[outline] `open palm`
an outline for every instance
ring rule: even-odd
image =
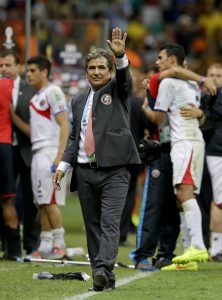
[[[107,40],[107,42],[111,50],[114,54],[116,57],[121,56],[125,53],[125,43],[127,35],[126,33],[122,34],[122,32],[120,28],[117,27],[112,30],[112,40]]]

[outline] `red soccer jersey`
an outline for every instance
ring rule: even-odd
[[[0,143],[5,143],[9,144],[12,143],[12,130],[11,125],[10,112],[9,110],[12,98],[12,96],[13,80],[4,78],[0,79]]]
[[[158,72],[151,76],[149,85],[150,89],[150,93],[152,97],[156,100],[158,93],[159,86],[160,82],[159,83],[160,72]]]
[[[151,99],[148,100],[152,102],[151,104],[153,108],[155,105],[156,99],[158,95],[159,84],[160,84],[159,80],[160,72],[158,72],[151,76],[149,83],[149,90],[151,98]],[[159,136],[157,128],[156,127],[153,134],[153,138],[156,140],[159,140]]]

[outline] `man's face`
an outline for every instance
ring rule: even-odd
[[[222,68],[218,67],[210,67],[207,72],[207,77],[213,78],[212,79],[214,83],[217,88],[222,87]]]
[[[107,84],[111,77],[111,73],[107,66],[107,62],[106,58],[102,56],[95,59],[90,60],[88,63],[86,73],[87,78],[93,89],[96,90],[100,89],[102,87]]]
[[[3,61],[3,57],[0,57],[0,79],[2,76],[2,69]]]
[[[20,68],[20,64],[16,64],[15,59],[13,56],[14,55],[8,55],[4,57],[1,57],[0,62],[0,71],[3,77],[11,78],[12,79],[16,79],[17,76],[19,76]]]
[[[160,51],[158,57],[156,61],[156,66],[158,67],[159,71],[163,71],[168,69],[173,66],[172,65],[171,57],[168,57],[165,49],[164,49]]]
[[[41,71],[36,64],[29,64],[27,68],[27,79],[30,85],[34,86],[37,89],[41,89],[42,85],[43,85],[44,79],[45,70]]]

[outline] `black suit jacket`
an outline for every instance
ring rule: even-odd
[[[136,147],[135,143],[130,130],[130,100],[132,88],[132,80],[129,71],[129,67],[118,70],[116,70],[116,76],[103,87],[94,94],[92,111],[93,127],[93,132],[95,140],[95,149],[96,159],[99,166],[104,167],[122,166],[132,164],[140,164],[141,162]],[[72,100],[73,124],[71,133],[62,160],[69,163],[73,166],[75,172],[75,165],[77,162],[82,115],[84,110],[90,90],[89,88],[84,92]],[[76,190],[75,176],[72,176],[71,185],[71,191]]]
[[[36,90],[32,87],[25,81],[21,79],[20,78],[20,83],[18,95],[17,105],[15,111],[15,113],[19,116],[27,123],[31,122],[30,121],[29,103],[31,99],[36,92]],[[21,131],[15,126],[13,126],[13,129],[16,133],[19,145],[19,149],[22,157],[24,161],[27,166],[31,166],[32,153],[31,146],[30,138],[28,137]]]

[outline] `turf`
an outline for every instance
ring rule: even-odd
[[[222,299],[221,277],[222,271],[222,263],[206,262],[199,265],[199,271],[193,271],[157,272],[148,277],[136,280],[128,284],[119,287],[113,291],[100,293],[92,297],[94,299],[113,299],[140,300],[144,299],[153,300],[172,300],[176,299],[185,300],[209,300]],[[0,299],[3,300],[38,300],[50,300],[48,299],[58,300],[71,298],[79,294],[87,292],[88,288],[92,286],[92,280],[85,282],[74,280],[70,281],[50,280],[32,280],[32,274],[47,271],[54,273],[71,272],[85,272],[91,276],[91,271],[89,266],[69,266],[46,264],[24,263],[0,261]],[[64,224],[66,231],[66,241],[67,247],[84,247],[86,250],[86,243],[82,218],[78,200],[72,193],[68,198],[66,206],[62,210]],[[116,268],[115,272],[118,281],[140,273],[132,269]],[[132,264],[128,257],[129,252],[133,247],[120,247],[118,257],[118,261],[128,264]],[[135,245],[135,235],[130,235],[130,244]],[[76,257],[76,260],[81,260],[86,261],[86,257]]]

